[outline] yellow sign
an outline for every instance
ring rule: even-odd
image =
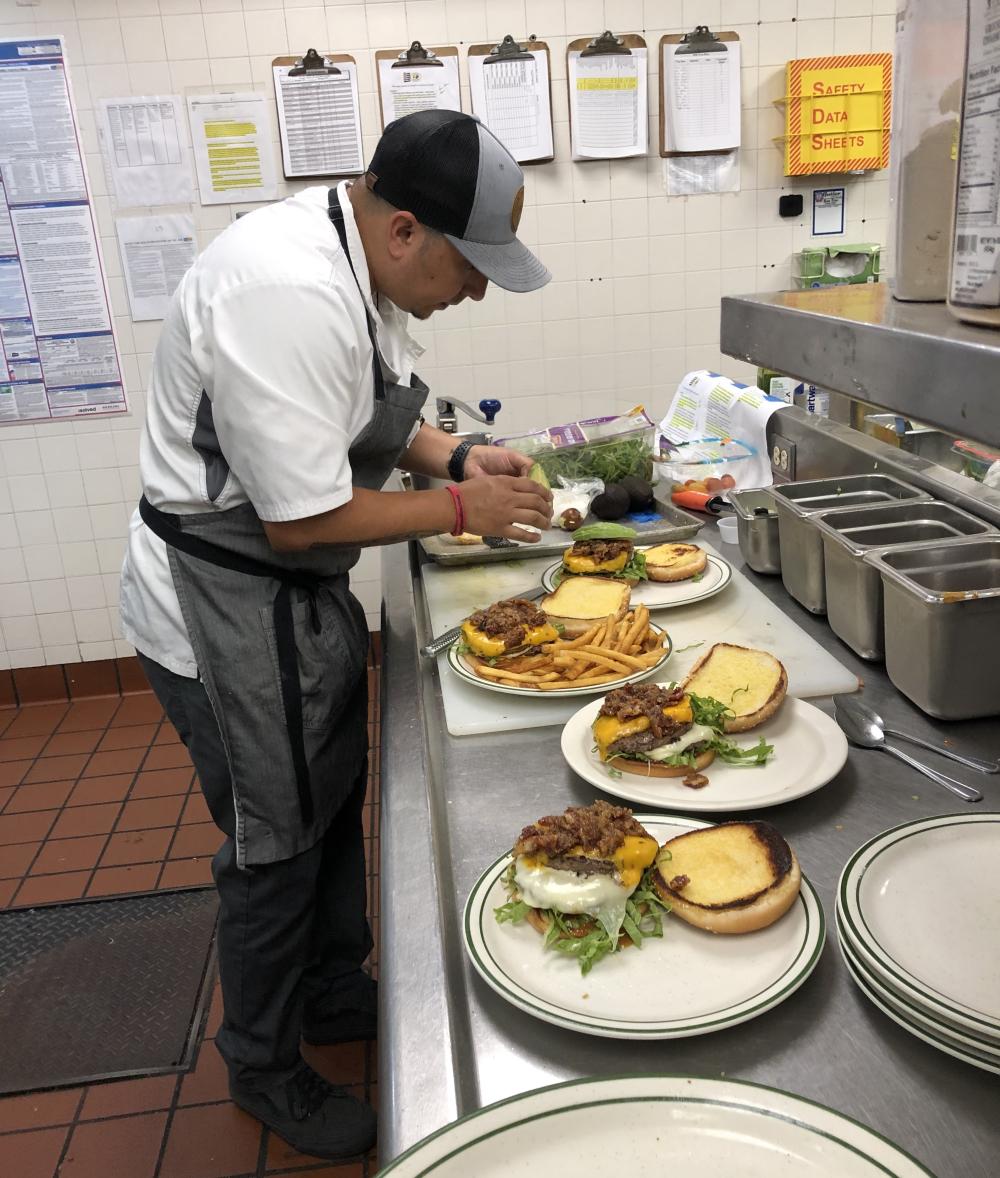
[[[880,53],[791,60],[787,67],[785,171],[788,176],[885,168],[888,164],[892,54]]]

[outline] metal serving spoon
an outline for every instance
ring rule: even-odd
[[[888,727],[878,713],[863,701],[852,696],[837,696],[834,700],[837,709],[849,713],[853,712],[863,720],[876,726],[886,735],[903,739],[983,773],[995,774],[1000,772],[1000,765],[995,761],[990,761],[961,754],[943,746],[937,745],[913,734],[904,732]]]
[[[946,776],[885,742],[885,734],[879,726],[872,723],[853,711],[848,711],[838,705],[836,709],[836,719],[850,742],[861,747],[884,750],[914,768],[927,777],[967,802],[980,802],[983,796],[980,791]]]

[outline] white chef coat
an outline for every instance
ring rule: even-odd
[[[348,449],[368,425],[373,409],[372,349],[364,312],[373,315],[380,361],[387,380],[408,384],[421,349],[406,332],[407,316],[386,299],[373,303],[369,272],[345,182],[337,187],[357,282],[328,215],[328,188],[317,186],[237,220],[200,255],[179,284],[167,314],[153,360],[145,426],[140,444],[140,475],[147,499],[164,511],[181,514],[223,510],[250,502],[261,519],[271,522],[303,518],[334,509],[353,497]],[[169,568],[165,543],[144,526],[135,510],[122,572],[121,611],[124,636],[139,651],[176,673],[194,678],[197,668]],[[230,470],[221,494],[210,499],[205,462],[192,443],[203,389],[210,398],[216,435]]]

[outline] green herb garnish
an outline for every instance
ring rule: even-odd
[[[544,939],[544,947],[575,958],[579,963],[582,976],[588,974],[595,964],[620,948],[620,937],[612,941],[604,927],[592,916],[559,913],[551,909],[541,910],[550,923]],[[652,883],[653,865],[644,872],[639,884],[627,901],[621,932],[628,935],[636,947],[641,949],[644,938],[663,936],[662,915],[670,912],[670,906],[661,899]],[[518,923],[526,918],[531,908],[519,898],[514,877],[515,867],[513,861],[503,876],[503,884],[511,900],[494,910],[498,923]]]

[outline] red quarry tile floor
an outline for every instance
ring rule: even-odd
[[[0,909],[211,883],[210,862],[221,837],[210,819],[185,749],[150,692],[0,708]],[[336,1165],[300,1154],[229,1102],[224,1068],[213,1042],[221,1017],[221,996],[217,983],[193,1066],[187,1074],[137,1078],[0,1099],[0,1176],[14,1178],[261,1178],[293,1174],[369,1178],[378,1170],[375,1159]],[[326,1077],[371,1101],[376,1101],[375,1044],[348,1044],[329,1048],[305,1048],[310,1063]],[[378,760],[373,754],[365,822],[372,930],[378,941]],[[369,734],[376,747],[379,733],[377,667],[371,668]]]

